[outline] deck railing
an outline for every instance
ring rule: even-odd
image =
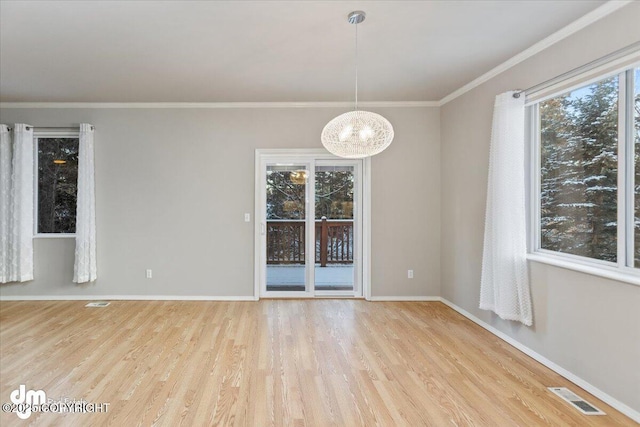
[[[353,264],[353,244],[354,243],[353,220],[328,220],[324,218],[315,221],[315,262],[324,268],[329,264]],[[267,225],[267,264],[304,264],[306,260],[305,255],[305,220],[268,220]]]

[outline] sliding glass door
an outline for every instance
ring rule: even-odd
[[[355,288],[355,269],[357,249],[355,245],[356,241],[356,214],[358,205],[355,197],[357,193],[357,181],[355,173],[356,165],[343,161],[332,161],[316,162],[315,171],[315,225],[314,229],[315,233],[314,287],[317,293],[325,292],[337,294],[353,292]]]
[[[361,252],[362,232],[361,222],[362,202],[362,161],[341,159],[328,155],[277,155],[271,154],[260,157],[257,162],[257,185],[259,208],[256,212],[259,223],[257,263],[256,267],[261,297],[362,296]]]
[[[276,163],[267,165],[265,178],[266,196],[265,212],[266,218],[266,249],[265,253],[266,267],[266,291],[271,292],[307,292],[306,270],[307,258],[307,232],[306,228],[307,208],[307,194],[308,166],[303,164],[280,164]]]

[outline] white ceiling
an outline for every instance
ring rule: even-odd
[[[589,0],[545,1],[98,1],[2,1],[0,5],[0,100],[6,102],[277,102],[349,101],[353,99],[354,81],[354,27],[345,20],[349,11],[361,9],[367,13],[367,20],[358,26],[360,55],[359,74],[360,101],[429,101],[438,100],[549,35],[606,2]]]

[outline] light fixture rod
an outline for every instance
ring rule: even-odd
[[[356,61],[355,68],[355,109],[357,112],[358,108],[358,26],[356,22],[355,29],[355,57]]]
[[[366,13],[363,11],[352,11],[348,16],[348,22],[355,25],[355,57],[356,61],[355,68],[355,110],[358,111],[358,24],[364,21],[366,17]]]

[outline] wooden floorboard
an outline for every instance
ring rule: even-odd
[[[324,299],[320,300],[263,300],[256,302],[114,301],[107,308],[84,308],[85,302],[0,302],[0,402],[8,403],[11,391],[24,383],[27,389],[43,389],[49,398],[83,399],[93,403],[109,403],[107,413],[65,414],[33,413],[27,421],[36,426],[138,426],[156,425],[173,426],[486,426],[632,426],[636,423],[439,302],[374,302]],[[551,386],[566,386],[606,412],[607,416],[584,416],[545,388]],[[13,413],[0,413],[0,426],[26,425]]]

